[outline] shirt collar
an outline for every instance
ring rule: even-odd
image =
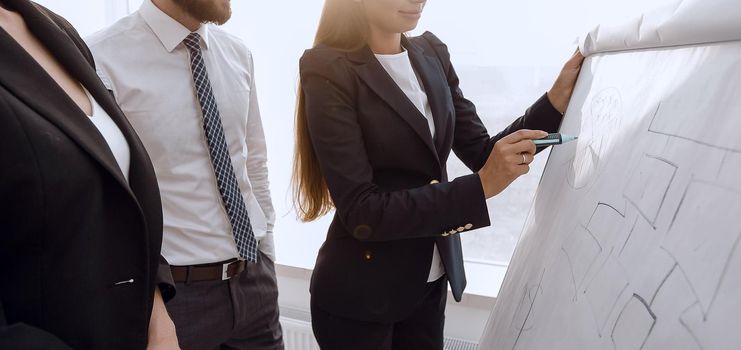
[[[150,0],[145,0],[138,11],[144,20],[161,42],[168,52],[172,52],[191,32],[190,30],[155,6]],[[202,24],[196,32],[201,36],[201,43],[204,49],[208,49],[209,37],[208,25]]]

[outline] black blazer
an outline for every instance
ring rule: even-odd
[[[301,81],[310,136],[336,209],[326,240],[320,250],[314,271],[311,288],[313,302],[319,307],[334,314],[353,319],[386,322],[402,319],[410,312],[423,293],[432,259],[433,243],[437,242],[454,297],[460,301],[466,283],[459,235],[450,233],[485,227],[490,224],[483,191],[477,171],[484,165],[496,141],[506,135],[523,128],[557,132],[562,118],[544,95],[525,114],[496,136],[489,136],[472,103],[463,96],[445,44],[428,31],[420,37],[401,40],[428,96],[437,134],[432,138],[425,118],[394,82],[367,47],[354,52],[343,52],[324,46],[306,50],[300,62]],[[475,173],[449,182],[445,165],[452,150]]]
[[[76,349],[145,349],[147,342],[147,334],[155,287],[159,284],[166,299],[172,297],[174,290],[169,268],[161,257],[162,215],[158,186],[150,160],[142,144],[111,96],[96,75],[91,54],[71,25],[62,18],[28,0],[3,0],[5,6],[21,15],[31,31],[69,72],[86,88],[120,128],[129,144],[131,154],[129,183],[124,177],[104,139],[87,117],[56,83],[14,39],[0,28],[0,305],[11,328],[0,330],[0,348],[33,348],[40,330],[50,333]]]

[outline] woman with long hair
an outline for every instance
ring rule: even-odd
[[[501,192],[518,177],[528,172],[537,148],[532,141],[558,130],[584,57],[577,53],[568,61],[554,85],[519,118],[493,138],[489,136],[472,103],[463,96],[446,45],[429,32],[410,39],[403,34],[415,28],[425,6],[426,0],[326,0],[313,47],[305,52],[300,63],[301,87],[299,91],[296,124],[297,134],[293,182],[296,204],[301,220],[311,221],[337,209],[317,260],[312,279],[311,302],[314,333],[322,349],[442,349],[444,316],[448,283],[456,300],[460,300],[466,283],[459,233],[490,225],[485,200]],[[474,173],[448,181],[446,162],[452,150]]]

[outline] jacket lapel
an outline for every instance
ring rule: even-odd
[[[158,195],[159,191],[152,179],[156,178],[151,161],[143,144],[130,123],[121,110],[111,93],[102,82],[95,71],[94,63],[85,64],[85,57],[70,36],[75,33],[66,33],[44,17],[33,16],[39,12],[32,12],[33,21],[42,28],[50,26],[61,34],[60,40],[53,42],[47,40],[43,41],[56,57],[67,67],[71,67],[71,73],[88,91],[119,128],[127,142],[130,150],[130,160],[129,179],[128,184],[122,176],[119,180],[142,206],[149,206],[159,211],[159,196],[153,197],[153,193]],[[113,167],[112,172],[116,175],[122,175],[118,166],[111,152],[104,152],[111,156],[106,159]],[[105,151],[110,149],[102,138]]]
[[[430,55],[425,50],[409,40],[404,36],[402,36],[402,45],[407,48],[414,69],[420,78],[422,84],[428,99],[433,116],[436,131],[435,144],[438,154],[442,155],[445,152],[444,147],[447,135],[453,125],[453,119],[450,117],[445,90],[449,88],[445,78],[445,74],[440,67],[439,60],[435,54]]]
[[[43,41],[55,55],[59,54],[58,59],[69,60],[73,76],[78,79],[119,128],[127,142],[130,150],[130,159],[129,180],[127,184],[122,176],[119,181],[138,202],[140,209],[148,212],[147,218],[153,223],[162,222],[155,218],[161,216],[161,204],[155,175],[151,160],[143,144],[130,123],[118,105],[112,94],[105,86],[97,75],[92,57],[84,43],[74,30],[66,26],[62,30],[45,16],[37,11],[29,10],[29,16],[33,24],[45,30],[47,26],[51,26],[62,34],[60,40],[53,42]],[[109,163],[115,165],[113,173],[121,174],[120,169],[116,163]],[[107,160],[115,162],[115,158],[108,152],[110,156]],[[86,50],[87,58],[81,50]],[[28,0],[20,0],[27,4]],[[105,142],[105,150],[109,149]]]
[[[0,82],[17,97],[64,132],[99,163],[133,196],[128,184],[105,140],[88,118],[49,75],[45,71],[6,31],[0,29],[0,45],[4,48],[0,58]],[[113,113],[110,104],[104,105],[105,98],[101,96],[100,88],[105,90],[91,66],[68,36],[47,17],[36,9],[30,2],[21,0],[6,0],[6,4],[22,16],[30,30],[70,74],[89,90],[91,94],[113,118],[118,113]],[[113,119],[121,128],[121,120]]]
[[[437,158],[437,153],[426,119],[393,80],[383,67],[374,56],[370,49],[366,46],[359,50],[348,54],[349,59],[359,64],[352,66],[361,79],[403,119],[407,122]]]

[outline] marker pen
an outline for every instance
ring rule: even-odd
[[[536,146],[542,146],[557,145],[573,141],[579,138],[576,136],[565,135],[558,133],[552,133],[545,137],[545,138],[534,140],[533,141]]]

